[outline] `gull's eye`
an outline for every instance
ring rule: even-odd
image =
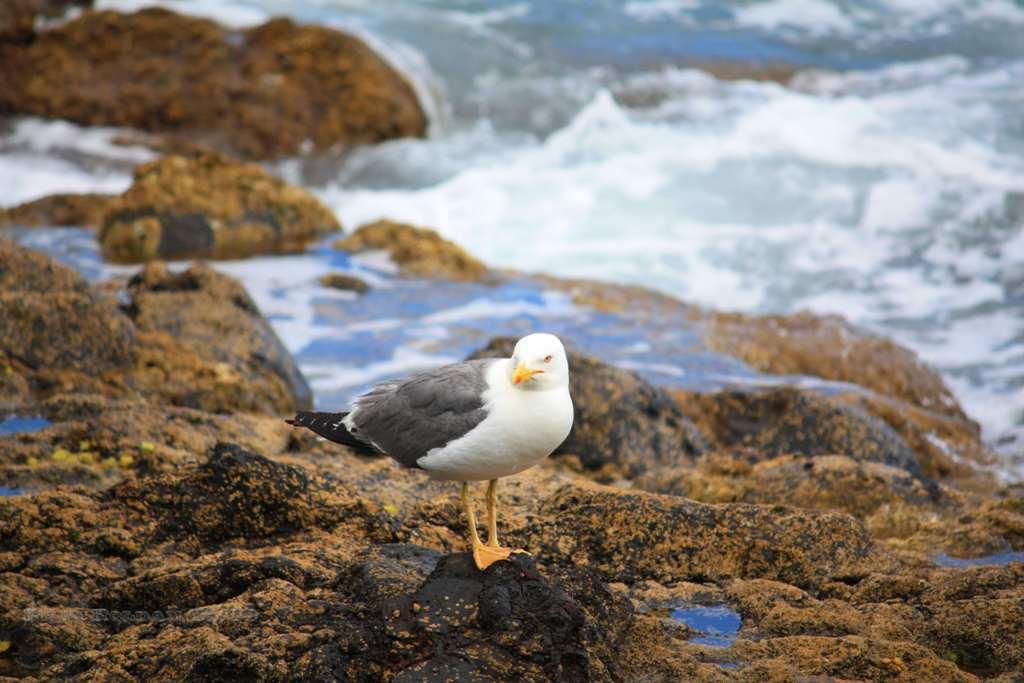
[[[551,362],[553,358],[551,355],[548,355],[543,359],[545,363],[549,363]]]

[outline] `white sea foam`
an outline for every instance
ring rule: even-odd
[[[815,33],[850,33],[856,25],[855,21],[835,4],[826,0],[768,0],[743,6],[733,9],[733,17],[740,25],[768,30],[773,30],[796,26]]]
[[[178,13],[210,19],[232,28],[247,28],[265,22],[271,15],[256,2],[248,2],[244,0],[237,0],[230,2],[213,2],[206,0],[96,0],[95,5],[96,10],[110,10],[129,13],[149,7],[160,6]]]

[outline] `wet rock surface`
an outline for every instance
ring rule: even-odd
[[[298,153],[309,140],[316,150],[425,134],[427,120],[410,85],[359,39],[324,27],[297,25],[288,19],[276,19],[248,30],[232,31],[208,20],[183,16],[163,9],[146,9],[135,13],[89,12],[67,24],[42,32],[26,44],[0,43],[0,108],[10,112],[70,120],[87,125],[128,126],[188,141],[188,147],[203,146],[254,160]]]
[[[488,268],[457,245],[443,238],[434,230],[383,220],[360,226],[354,233],[335,243],[335,248],[356,253],[375,250],[385,250],[405,275],[466,281],[482,280],[488,273]]]

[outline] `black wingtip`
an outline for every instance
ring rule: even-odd
[[[283,420],[288,424],[294,426],[298,425],[297,424],[295,417]]]

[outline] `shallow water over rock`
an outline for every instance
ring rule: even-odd
[[[1014,562],[1024,563],[1024,552],[1020,551],[1009,551],[985,556],[970,558],[958,558],[943,554],[938,555],[933,558],[933,561],[940,566],[947,567],[960,568],[1007,565]]]
[[[742,625],[742,619],[736,611],[725,605],[692,605],[678,607],[672,610],[671,618],[682,623],[700,633],[690,638],[689,642],[706,646],[723,648],[728,647],[735,641],[738,632]]]
[[[0,420],[0,436],[5,436],[23,433],[29,433],[39,431],[48,427],[52,424],[49,420],[39,417],[29,417],[9,416]]]

